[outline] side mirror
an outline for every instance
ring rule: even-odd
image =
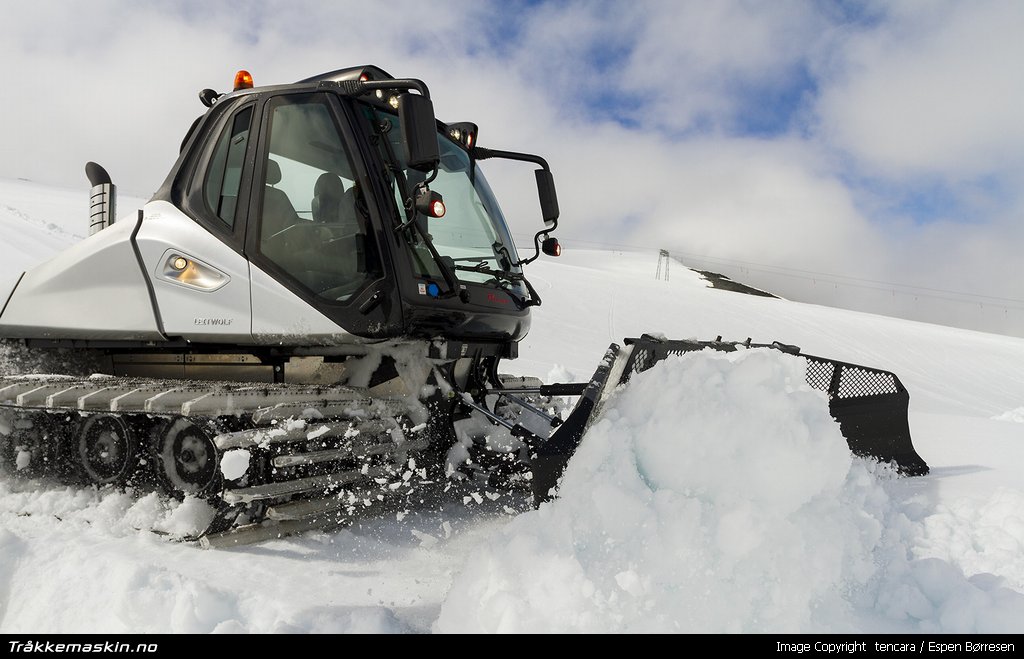
[[[543,219],[546,225],[552,227],[556,224],[559,217],[559,210],[555,186],[551,172],[544,169],[539,169],[535,171],[539,196]]]
[[[436,121],[431,100],[423,95],[405,93],[398,96],[400,123],[403,143],[406,145],[409,167],[418,171],[427,172],[434,170],[440,162]]]

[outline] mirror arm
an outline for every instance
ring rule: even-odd
[[[535,254],[529,258],[523,259],[513,265],[521,267],[530,263],[538,259],[541,251],[541,242],[548,238],[548,233],[556,228],[557,228],[557,221],[555,221],[555,226],[539,231],[534,237]]]
[[[546,159],[537,155],[517,152],[489,149],[475,146],[472,150],[473,157],[478,160],[483,160],[491,158],[497,158],[534,163],[541,167],[543,171],[550,172],[550,168]],[[513,264],[519,268],[538,259],[541,252],[541,242],[548,238],[548,234],[557,229],[559,219],[555,216],[550,227],[546,227],[535,234],[534,239],[535,254],[531,257],[519,261]]]
[[[540,166],[544,170],[550,172],[550,168],[547,161],[542,157],[537,155],[531,154],[474,147],[472,151],[475,159],[482,160],[492,158],[499,158],[534,163]]]

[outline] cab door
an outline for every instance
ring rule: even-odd
[[[401,313],[382,240],[383,221],[378,203],[374,199],[365,160],[367,153],[354,133],[350,112],[336,95],[325,92],[286,92],[271,96],[263,105],[244,249],[251,263],[252,329],[255,342],[277,344],[302,340],[313,343],[332,344],[353,342],[353,337],[382,338],[396,335],[401,329]]]

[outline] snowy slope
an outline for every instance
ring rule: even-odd
[[[571,250],[562,259],[537,262],[527,272],[545,302],[534,314],[533,329],[505,370],[553,379],[588,379],[609,342],[651,331],[672,337],[776,340],[799,345],[805,352],[895,370],[911,392],[910,422],[916,448],[932,467],[931,476],[893,480],[884,471],[849,456],[819,397],[802,389],[785,355],[691,356],[649,371],[617,395],[570,467],[561,499],[535,512],[518,501],[451,503],[329,534],[323,533],[236,550],[205,552],[149,531],[183,532],[201,516],[201,506],[172,504],[151,495],[139,501],[116,491],[57,489],[35,482],[0,482],[0,631],[293,631],[638,630],[1021,631],[1024,623],[1024,340],[709,289],[696,273],[675,269],[671,281],[655,281],[657,254]],[[0,284],[85,234],[86,193],[0,180]],[[130,201],[120,200],[121,216],[132,213]]]

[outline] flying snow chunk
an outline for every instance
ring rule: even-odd
[[[222,458],[220,466],[222,473],[227,480],[234,480],[244,476],[249,467],[250,459],[250,451],[243,449],[237,449],[226,452]]]

